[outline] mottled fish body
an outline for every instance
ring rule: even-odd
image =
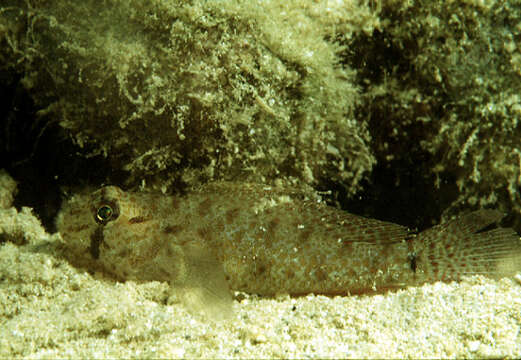
[[[403,226],[350,214],[314,200],[304,200],[285,190],[261,185],[222,182],[207,185],[192,193],[182,196],[170,196],[146,193],[127,193],[114,186],[107,186],[91,194],[74,196],[62,209],[56,224],[65,241],[70,259],[79,264],[107,271],[121,279],[168,281],[174,289],[192,289],[191,297],[203,307],[208,303],[229,299],[228,288],[253,293],[269,295],[284,293],[295,295],[309,294],[343,294],[364,293],[421,284],[426,282],[460,280],[463,275],[481,274],[495,278],[512,275],[521,270],[521,242],[518,235],[511,229],[497,227],[490,230],[484,229],[501,219],[502,214],[494,210],[479,210],[415,235]]]

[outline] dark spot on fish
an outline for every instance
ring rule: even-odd
[[[235,232],[234,237],[234,241],[238,243],[243,239],[245,232],[244,230],[239,230]]]
[[[103,229],[101,226],[98,226],[95,231],[91,234],[91,241],[89,249],[89,251],[93,259],[99,259],[100,247],[101,244],[104,240]]]
[[[265,275],[268,269],[267,266],[268,265],[257,260],[254,269],[254,275],[256,276],[260,276]]]
[[[478,234],[490,231],[491,230],[498,228],[498,226],[496,222],[494,222],[474,232],[476,234]]]
[[[238,208],[234,208],[232,209],[227,211],[225,215],[227,225],[228,224],[232,224],[234,220],[236,220],[239,215],[240,211],[240,209]]]
[[[417,265],[417,255],[414,253],[413,253],[409,255],[409,257],[410,267],[413,272],[416,273]]]
[[[280,219],[278,218],[273,218],[268,224],[267,229],[268,233],[272,236],[275,234],[276,230],[280,223]]]
[[[298,233],[299,240],[302,244],[303,243],[307,242],[310,238],[313,232],[312,229],[305,229],[303,230],[299,230],[299,235]]]
[[[175,234],[182,230],[182,226],[178,225],[168,225],[170,226],[166,226],[163,230],[164,233],[169,234]]]
[[[142,216],[137,216],[139,217],[134,217],[128,220],[129,224],[135,224],[145,222],[149,220],[149,219]]]
[[[127,258],[129,256],[130,252],[127,248],[124,248],[124,249],[119,252],[118,252],[117,256],[121,258]]]
[[[173,257],[174,254],[171,247],[170,246],[166,246],[166,250],[165,250],[168,257],[171,257],[169,258]]]
[[[325,269],[324,269],[320,267],[316,270],[316,279],[319,281],[326,281],[328,278],[328,274]]]
[[[291,269],[289,269],[286,271],[286,275],[288,279],[293,279],[295,276],[295,271],[294,273],[293,269],[289,268]]]
[[[180,205],[177,197],[172,197],[172,203],[171,201],[172,207],[172,208],[175,212],[176,211],[179,209]]]
[[[73,216],[78,216],[82,214],[84,210],[81,208],[75,208],[77,209],[70,210],[70,214]]]
[[[72,226],[68,228],[67,229],[68,232],[79,232],[84,230],[90,227],[90,225],[88,224],[82,224],[84,225],[75,226],[77,227]]]
[[[209,197],[208,197],[204,199],[199,203],[197,211],[200,216],[204,216],[207,215],[213,203],[212,199]]]
[[[153,201],[150,205],[150,211],[153,213],[158,213],[158,208],[156,203],[154,202]]]

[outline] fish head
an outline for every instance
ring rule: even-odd
[[[93,192],[77,194],[65,202],[57,218],[57,228],[64,241],[66,249],[66,256],[71,262],[86,267],[99,266],[120,277],[127,278],[137,278],[139,263],[150,257],[151,242],[155,240],[154,234],[159,226],[157,222],[157,209],[159,204],[151,195],[144,193],[128,193],[115,186],[106,186]]]

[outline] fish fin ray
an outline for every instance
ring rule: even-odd
[[[455,219],[445,224],[438,225],[419,234],[416,245],[417,251],[418,277],[426,281],[430,280],[435,281],[439,280],[446,281],[459,280],[463,275],[484,274],[493,278],[509,277],[521,271],[521,241],[519,236],[513,229],[497,227],[490,230],[486,228],[501,219],[502,215],[499,211],[491,210],[478,210]]]

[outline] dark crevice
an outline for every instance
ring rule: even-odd
[[[55,232],[54,219],[61,205],[63,187],[83,185],[89,184],[94,185],[103,183],[112,175],[107,161],[103,157],[98,156],[87,159],[59,125],[58,120],[51,115],[38,115],[39,108],[32,100],[30,95],[21,84],[22,74],[0,72],[0,169],[5,169],[18,183],[18,191],[14,201],[14,206],[19,209],[24,206],[33,208],[35,212],[48,232]]]

